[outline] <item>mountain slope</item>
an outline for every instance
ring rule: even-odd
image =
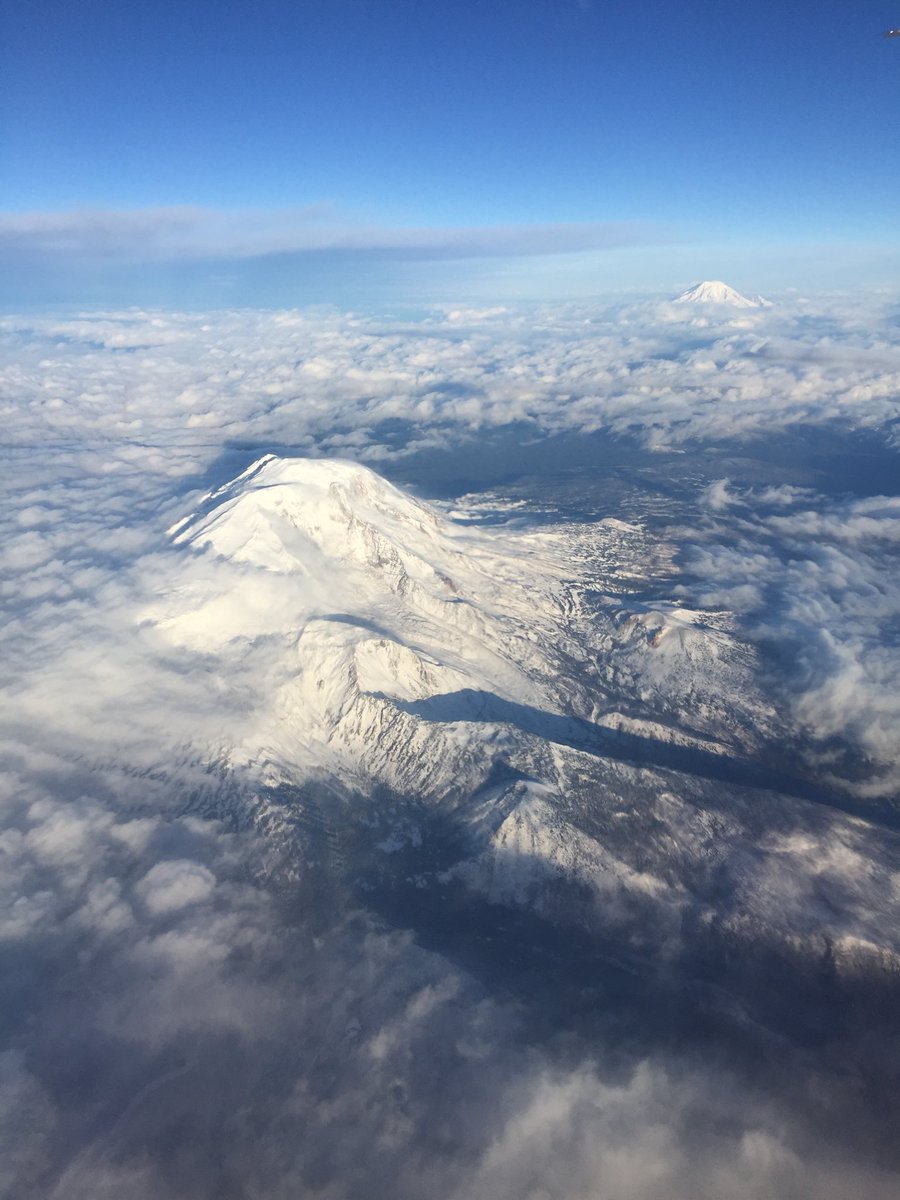
[[[562,547],[556,539],[538,535],[519,538],[514,552],[507,538],[452,524],[365,468],[350,463],[327,461],[282,461],[269,456],[210,498],[202,510],[172,530],[176,543],[202,555],[188,583],[163,600],[153,617],[162,633],[185,649],[221,655],[224,662],[244,655],[251,644],[273,687],[264,725],[243,738],[247,758],[263,756],[293,772],[326,768],[348,778],[384,778],[395,787],[408,780],[407,755],[394,755],[395,744],[415,742],[417,721],[395,703],[466,690],[553,707],[551,688],[567,638],[559,624],[565,608]],[[444,745],[431,756],[446,776],[455,757]],[[424,758],[416,756],[417,786],[422,786]],[[521,578],[522,553],[528,556],[527,580]]]

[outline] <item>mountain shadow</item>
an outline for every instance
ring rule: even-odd
[[[893,828],[900,828],[900,815],[881,809],[874,813],[871,807],[832,787],[793,776],[757,762],[714,753],[697,747],[680,745],[625,731],[608,729],[581,718],[552,712],[506,699],[485,690],[463,689],[414,701],[404,701],[378,694],[400,710],[426,721],[438,723],[472,722],[510,725],[522,732],[597,757],[656,767],[734,786],[771,791],[818,804],[826,804],[859,817]]]

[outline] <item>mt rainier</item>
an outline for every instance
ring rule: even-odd
[[[750,299],[721,281],[704,281],[690,288],[677,297],[675,303],[702,305],[708,304],[723,305],[738,308],[752,308],[769,307],[771,303],[760,297]]]

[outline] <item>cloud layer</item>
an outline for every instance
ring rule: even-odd
[[[802,1048],[758,1034],[734,997],[733,1035],[691,1027],[697,996],[673,998],[654,976],[642,1014],[614,1004],[616,978],[566,980],[556,958],[498,984],[488,969],[518,934],[512,917],[488,912],[460,950],[425,942],[364,908],[345,882],[304,890],[284,845],[269,834],[315,794],[251,813],[256,780],[234,774],[220,752],[229,727],[252,718],[253,680],[192,671],[139,620],[150,594],[178,577],[166,529],[264,449],[346,456],[438,485],[433,464],[489,462],[488,495],[460,505],[468,520],[569,520],[588,475],[620,519],[646,549],[646,606],[695,604],[757,649],[783,752],[813,778],[834,780],[880,812],[896,787],[900,509],[895,494],[879,495],[896,451],[900,358],[891,303],[794,300],[724,322],[654,303],[615,308],[436,309],[414,324],[328,311],[185,314],[136,311],[3,320],[4,502],[0,526],[2,807],[0,811],[0,1012],[0,1193],[17,1197],[318,1197],[614,1200],[894,1196],[897,1164],[884,1100],[896,1085],[897,1066],[881,1035],[891,1027],[893,961],[883,960],[884,1013],[864,971],[869,1034],[858,1035],[861,986],[826,1011],[845,1023]],[[803,843],[774,828],[761,846],[734,845],[733,855],[781,857],[771,903],[853,907],[853,878],[896,888],[891,839],[858,817],[840,817],[842,836]],[[796,948],[760,944],[747,972],[804,997]],[[519,477],[531,443],[535,461],[557,459],[546,488]],[[686,836],[729,837],[697,801]],[[869,478],[829,477],[859,444]],[[731,918],[705,930],[720,950],[741,913],[738,894]],[[734,1047],[771,1056],[763,1070],[745,1071]],[[823,943],[814,970],[828,980],[836,951]],[[860,963],[881,952],[858,939]],[[865,857],[878,832],[881,858]]]
[[[706,502],[714,514],[702,542],[685,549],[685,564],[702,584],[682,589],[702,605],[721,606],[740,613],[748,631],[783,661],[771,664],[800,730],[814,733],[824,770],[830,759],[840,771],[842,750],[855,750],[864,763],[879,765],[875,777],[860,783],[860,790],[894,796],[900,786],[900,738],[900,640],[897,635],[900,605],[897,545],[900,534],[900,498],[829,498],[808,490],[784,487],[737,491],[721,479],[706,490]]]

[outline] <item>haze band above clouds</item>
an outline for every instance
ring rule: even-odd
[[[51,265],[57,260],[134,263],[212,258],[239,259],[265,255],[326,252],[425,259],[542,255],[627,246],[656,244],[671,239],[672,234],[659,225],[637,221],[534,224],[447,228],[380,226],[348,220],[324,204],[294,210],[229,212],[190,206],[152,208],[130,211],[84,210],[56,213],[0,214],[0,263],[34,260]]]

